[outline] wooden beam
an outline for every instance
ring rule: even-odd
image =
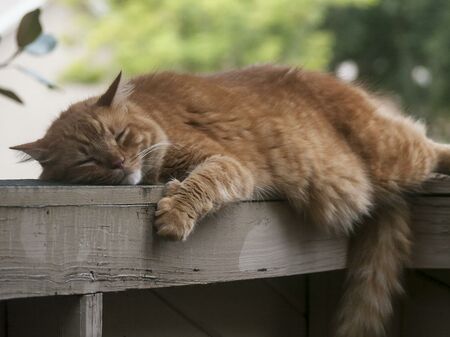
[[[161,186],[59,186],[43,184],[37,185],[34,181],[30,181],[28,185],[17,185],[18,181],[12,180],[9,185],[0,184],[0,206],[22,207],[26,208],[31,207],[62,206],[107,205],[133,205],[155,203],[162,197],[163,187]]]
[[[162,186],[68,186],[46,185],[34,182],[0,182],[0,299],[63,294],[80,294],[227,281],[299,274],[345,268],[346,239],[319,232],[291,210],[285,202],[277,200],[259,200],[236,203],[204,219],[186,242],[178,243],[164,241],[155,235],[152,226],[156,203],[162,194]],[[413,198],[414,224],[416,246],[413,266],[420,268],[450,268],[450,178],[441,178],[427,183],[418,196]]]

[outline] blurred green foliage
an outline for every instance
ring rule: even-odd
[[[264,62],[277,62],[303,66],[309,69],[325,69],[331,59],[332,33],[321,26],[330,5],[337,7],[352,5],[357,8],[370,6],[376,0],[197,0],[135,0],[131,1],[117,0],[107,0],[109,11],[102,17],[83,18],[83,24],[86,28],[89,51],[85,57],[77,61],[65,74],[66,79],[83,82],[94,82],[100,79],[107,73],[112,73],[111,68],[123,70],[129,75],[167,68],[180,70],[199,71],[212,71]],[[82,8],[86,8],[86,3],[73,0],[66,0]],[[82,35],[84,44],[87,38]]]
[[[450,114],[450,0],[380,0],[375,6],[360,8],[354,6],[334,7],[329,10],[324,27],[334,32],[335,39],[332,50],[332,59],[329,67],[333,69],[346,60],[354,60],[359,68],[359,79],[374,89],[399,95],[402,104],[408,111],[429,119]],[[414,72],[422,79],[422,83],[414,79]]]
[[[265,62],[290,64],[310,69],[335,70],[346,61],[351,61],[359,69],[358,81],[370,88],[398,98],[407,111],[430,120],[440,118],[440,122],[433,123],[433,133],[446,139],[443,118],[450,115],[450,1],[446,0],[216,0],[106,0],[103,15],[88,15],[89,1],[63,0],[83,9],[82,24],[86,33],[78,35],[83,43],[88,43],[88,53],[69,68],[65,79],[83,82],[95,82],[122,68],[128,76],[163,69],[195,71],[213,71]]]

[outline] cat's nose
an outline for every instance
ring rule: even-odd
[[[111,165],[113,169],[123,169],[124,167],[124,159],[122,158],[120,159],[114,160]]]

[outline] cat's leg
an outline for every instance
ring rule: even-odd
[[[215,155],[208,158],[194,169],[184,181],[180,182],[176,180],[168,183],[166,191],[166,196],[160,200],[157,207],[155,224],[158,234],[171,239],[178,240],[185,240],[192,231],[197,220],[204,216],[207,213],[220,207],[226,203],[241,200],[251,196],[254,188],[254,180],[251,172],[236,160],[230,157],[221,155]]]
[[[372,209],[373,187],[365,171],[357,158],[347,154],[342,154],[325,163],[320,163],[307,179],[299,177],[295,178],[294,174],[289,174],[289,182],[284,181],[280,189],[294,207],[303,211],[311,218],[315,225],[332,232],[350,234],[358,221]]]
[[[330,175],[317,180],[312,183],[310,191],[310,197],[308,209],[311,216],[316,223],[328,230],[349,234],[354,230],[354,225],[367,215],[372,208],[372,186],[365,174],[356,168],[346,173],[340,172],[335,175]]]

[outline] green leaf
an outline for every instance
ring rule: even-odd
[[[38,8],[24,15],[19,25],[17,32],[16,38],[19,48],[23,48],[31,43],[38,38],[42,31],[42,27],[39,20],[40,13],[40,9]]]
[[[17,103],[24,104],[24,103],[21,98],[17,96],[14,92],[8,89],[2,88],[0,86],[0,95],[6,96],[7,97],[17,102]]]
[[[25,51],[33,55],[39,56],[44,55],[49,53],[56,47],[57,43],[57,42],[56,38],[49,34],[41,34],[35,41],[25,47]]]
[[[26,75],[36,80],[50,89],[60,89],[57,85],[52,82],[48,80],[38,73],[32,70],[22,66],[18,65],[14,67]]]

